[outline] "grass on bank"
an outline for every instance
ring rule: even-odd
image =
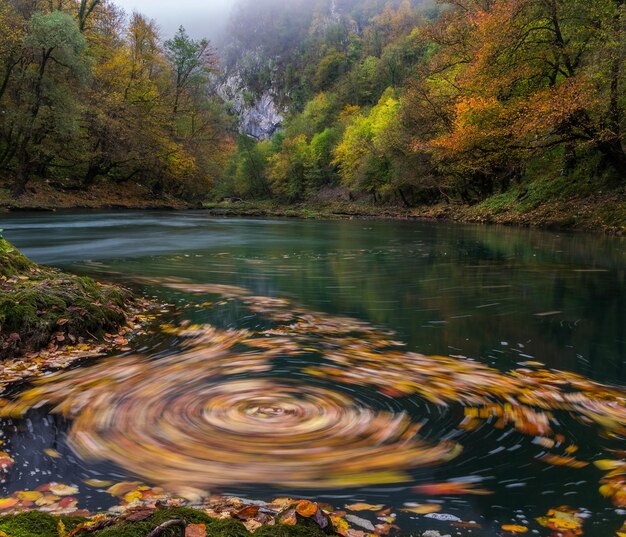
[[[26,352],[39,350],[52,341],[70,343],[76,342],[79,338],[94,339],[125,324],[128,303],[131,299],[130,293],[118,287],[100,284],[89,278],[67,274],[55,269],[37,265],[24,256],[12,245],[0,236],[0,359]]]
[[[188,524],[205,524],[207,537],[251,537],[252,535],[240,521],[232,519],[214,519],[201,511],[187,508],[157,510],[145,520],[133,522],[126,521],[94,532],[78,532],[74,535],[94,535],[98,537],[145,537],[156,528],[169,520],[183,520]],[[0,517],[0,536],[17,537],[65,537],[60,529],[60,521],[67,536],[75,529],[89,520],[73,516],[56,517],[46,513],[33,511]],[[311,522],[290,526],[281,524],[261,526],[254,534],[255,537],[324,537],[328,535],[318,526]],[[180,537],[185,533],[180,526],[164,530],[161,537]]]

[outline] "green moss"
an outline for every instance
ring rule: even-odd
[[[250,537],[251,535],[241,522],[231,519],[218,520],[211,518],[200,510],[182,508],[180,509],[169,509],[155,512],[151,517],[139,522],[125,523],[104,529],[94,534],[100,537],[146,537],[153,529],[170,520],[177,519],[185,520],[189,524],[206,524],[208,537]],[[172,528],[163,533],[164,537],[178,537],[182,534],[180,528]]]
[[[242,522],[231,519],[220,520],[211,518],[203,512],[199,510],[185,508],[159,510],[143,521],[121,523],[89,534],[99,537],[144,537],[157,527],[170,520],[181,519],[190,524],[206,524],[207,537],[251,537],[251,533],[247,530]],[[66,530],[70,530],[87,520],[79,517],[55,517],[45,513],[37,512],[29,512],[15,515],[7,515],[0,518],[0,530],[5,532],[10,537],[59,537],[58,528],[59,519],[64,523]],[[257,530],[254,537],[324,537],[326,533],[311,521],[307,520],[296,526],[277,525],[273,526],[263,526]],[[163,533],[163,537],[180,537],[182,533],[180,528],[175,527],[167,530]]]
[[[0,358],[13,354],[19,351],[36,350],[46,345],[54,334],[60,332],[66,336],[90,338],[114,331],[125,322],[125,312],[131,295],[118,287],[101,285],[89,278],[66,274],[54,269],[35,265],[7,242],[0,238]]]
[[[29,259],[24,256],[15,248],[0,236],[0,278],[4,277],[8,278],[23,272],[29,271],[35,266]]]
[[[59,518],[40,512],[34,511],[30,512],[4,516],[0,518],[0,531],[4,532],[11,537],[59,537],[58,525],[60,519],[68,530],[70,530],[87,520],[83,518],[63,516]]]
[[[274,526],[263,526],[256,531],[254,535],[256,537],[327,537],[327,534],[318,526],[311,522],[311,524],[299,524],[295,526],[291,526],[282,524],[278,524]]]

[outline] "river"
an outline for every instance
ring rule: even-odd
[[[501,524],[523,524],[543,535],[552,535],[533,520],[564,504],[580,511],[586,536],[612,536],[625,520],[626,512],[597,491],[606,474],[592,462],[617,458],[613,450],[624,450],[624,429],[586,411],[587,403],[559,403],[548,409],[548,397],[567,397],[574,387],[593,399],[602,389],[620,397],[626,385],[626,240],[618,238],[498,227],[403,221],[315,221],[211,218],[202,212],[62,213],[3,215],[0,220],[5,236],[35,261],[129,286],[167,305],[157,328],[131,342],[125,355],[106,358],[89,367],[134,372],[90,401],[107,416],[107,424],[83,413],[61,416],[48,404],[32,410],[23,419],[0,422],[5,444],[17,462],[2,486],[2,496],[53,481],[80,485],[80,505],[89,509],[108,508],[116,502],[107,494],[81,484],[90,479],[137,480],[153,485],[176,482],[176,466],[198,488],[261,499],[292,494],[342,506],[357,500],[392,507],[403,530],[435,528],[453,535],[498,535]],[[402,510],[434,501],[450,519],[481,523],[482,531]],[[529,414],[520,419],[509,413],[509,382],[515,402],[523,401]],[[61,382],[60,387],[81,386],[81,371]],[[457,486],[433,497],[432,484]],[[584,388],[571,381],[574,373],[584,379]],[[551,392],[532,397],[549,385]],[[61,457],[46,456],[50,447]]]

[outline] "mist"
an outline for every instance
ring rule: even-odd
[[[237,0],[116,0],[116,4],[123,8],[130,14],[135,10],[157,21],[164,37],[171,37],[181,25],[185,27],[190,35],[197,39],[206,37],[214,41],[218,38],[227,24],[233,7]]]

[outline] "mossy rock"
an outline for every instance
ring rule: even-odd
[[[23,273],[31,270],[35,266],[32,262],[9,243],[0,236],[0,278],[4,277],[9,278],[17,274]]]
[[[52,336],[59,333],[69,337],[91,339],[116,330],[126,322],[126,313],[132,297],[129,292],[116,286],[102,285],[89,278],[64,273],[55,269],[36,265],[0,237],[0,359],[22,352],[38,350],[48,344]]]
[[[59,521],[62,521],[66,529],[70,530],[87,520],[83,518],[66,516],[56,517],[41,512],[33,511],[14,515],[7,515],[0,518],[0,530],[10,537],[59,537]]]
[[[242,522],[232,519],[215,519],[210,517],[202,511],[188,508],[158,510],[145,520],[134,522],[126,522],[90,533],[81,533],[77,535],[93,535],[99,537],[145,537],[153,530],[165,522],[176,519],[184,520],[188,524],[206,524],[207,537],[253,537]],[[0,517],[0,530],[10,537],[59,537],[59,521],[62,521],[68,532],[87,520],[83,518],[66,516],[56,517],[42,512],[29,512]],[[263,526],[255,532],[254,537],[321,537],[326,535],[320,528],[312,525],[287,526],[278,524],[274,526]],[[181,537],[182,533],[180,526],[166,529],[162,534],[163,537]]]

